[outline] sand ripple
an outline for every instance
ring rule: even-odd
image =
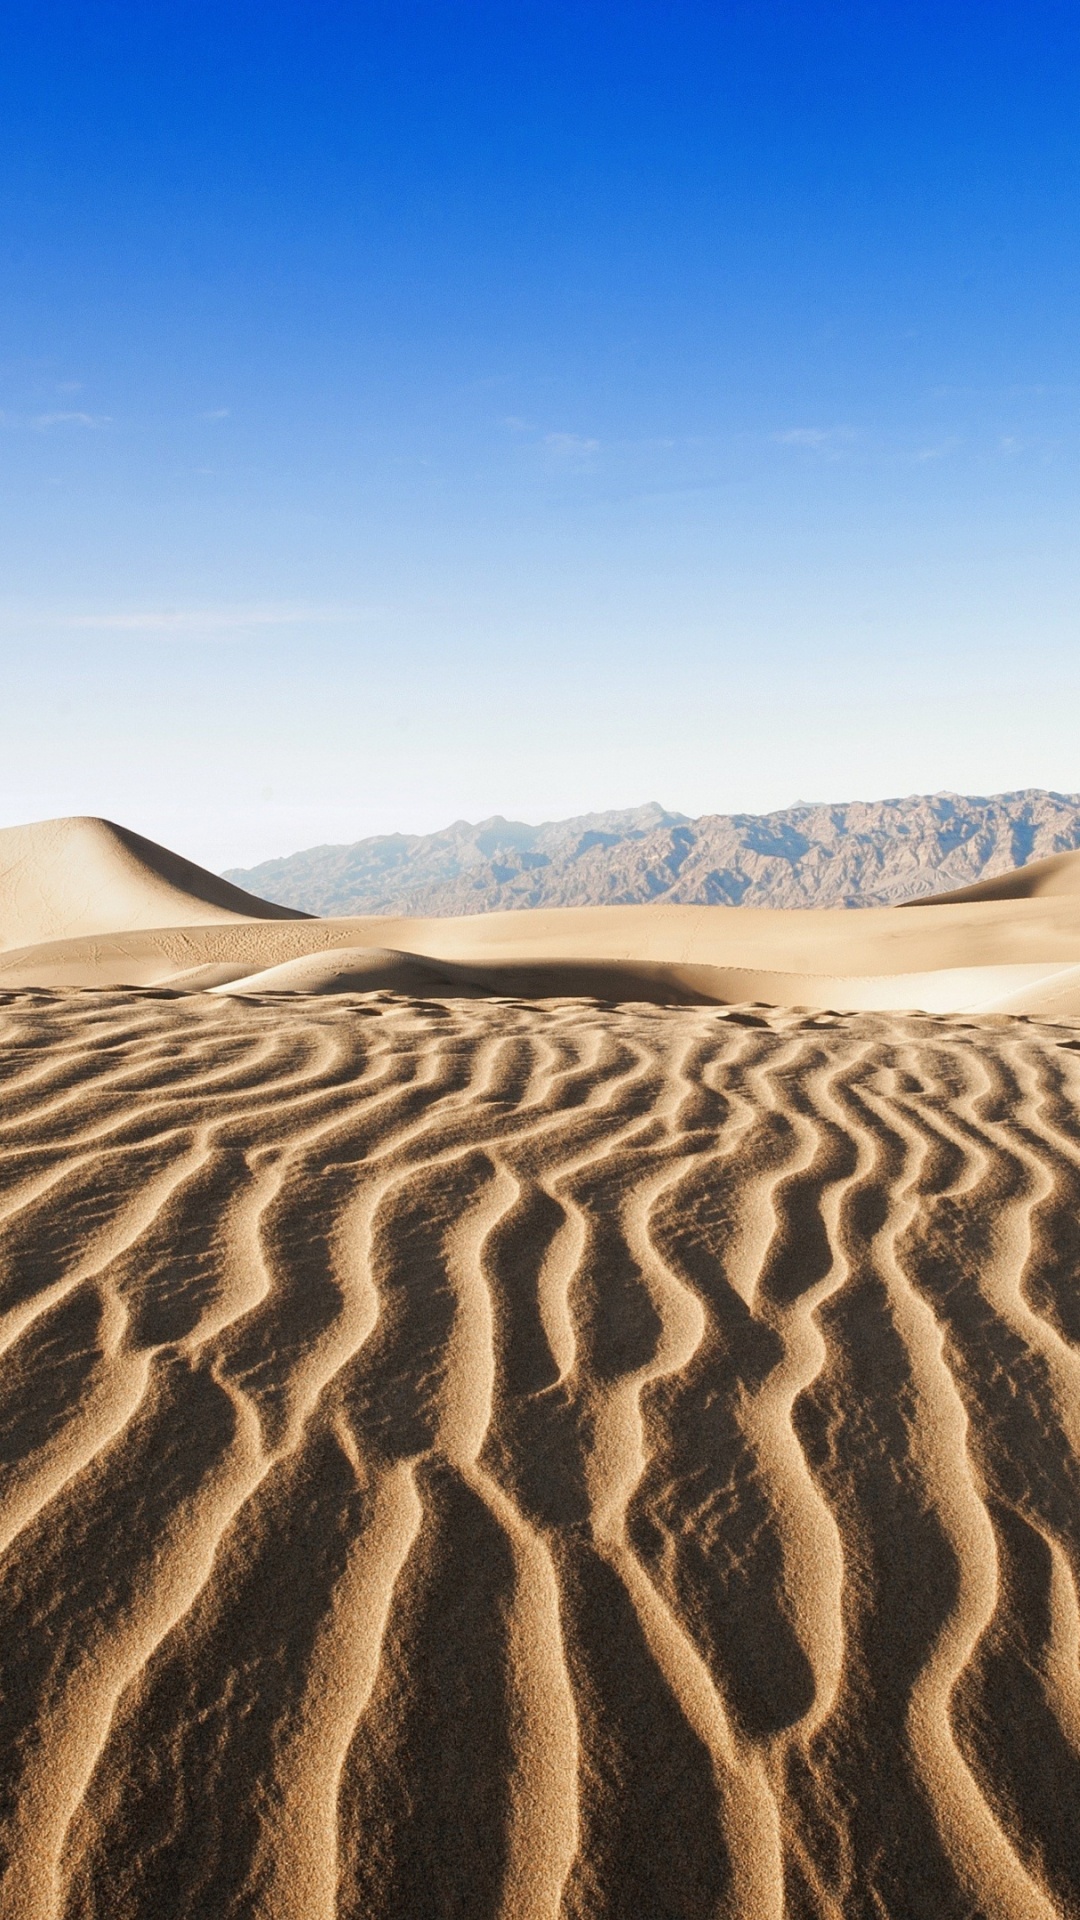
[[[649,1920],[738,1915],[740,1920],[1023,1920],[1080,1912],[1080,1034],[1016,1020],[360,997],[279,1001],[118,990],[6,993],[0,1008],[0,1912],[23,1920],[404,1920]]]

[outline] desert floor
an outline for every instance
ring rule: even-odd
[[[350,1920],[850,1916],[959,1920],[1080,1914],[1080,1026],[1017,1019],[351,994],[228,996],[147,989],[18,989],[0,997],[0,1546],[1,1911],[24,1920]]]
[[[443,919],[311,919],[265,903],[110,822],[74,819],[0,832],[0,1911],[1,1920],[1063,1920],[1080,1920],[1080,854],[1057,856],[943,902],[849,913],[623,906]]]

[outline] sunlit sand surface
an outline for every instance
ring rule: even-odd
[[[10,950],[0,1009],[0,1910],[23,1920],[457,1920],[864,1920],[1048,1920],[1080,1910],[1080,1022],[994,1013],[708,1004],[697,969],[750,965],[767,932],[750,926],[732,959],[689,929],[683,950],[625,952],[625,924],[569,952],[556,915],[537,935],[494,929],[483,953],[451,922],[406,942],[402,923],[195,921],[162,930],[57,933],[52,968],[171,964],[172,985],[26,981],[50,942]],[[850,915],[851,981],[885,944],[947,968],[1002,968],[1013,996],[1063,989],[1078,903],[1060,895]],[[539,993],[575,966],[595,990]]]

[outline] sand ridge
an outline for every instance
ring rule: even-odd
[[[967,902],[1059,896],[1074,897],[1080,894],[1080,853],[1071,851],[1029,861],[1023,866],[961,888],[950,889],[933,896],[926,904],[947,905]]]
[[[92,817],[71,817],[0,829],[0,951],[33,943],[134,928],[236,921],[257,917],[269,920],[292,920],[306,916],[259,899],[190,861],[114,822]]]
[[[1080,1028],[1020,1021],[353,994],[237,997],[138,990],[33,990],[0,1000],[0,1433],[0,1745],[4,1754],[2,1911],[38,1920],[258,1914],[312,1920],[434,1913],[595,1920],[614,1914],[1007,1917],[1080,1913],[1080,1499],[1077,1304]]]
[[[1080,1920],[1080,907],[1072,860],[976,897],[854,913],[639,906],[488,914],[447,920],[291,918],[108,823],[74,821],[0,835],[0,1038],[0,1915],[3,1920],[653,1920]]]
[[[826,1009],[1001,1010],[1066,1018],[1080,1014],[1080,899],[1035,897],[944,906],[826,912],[669,907],[566,909],[475,916],[459,920],[219,920],[61,937],[0,953],[0,988],[141,985],[187,992],[328,992],[398,989],[471,997],[520,994],[530,998],[578,996],[675,1004],[763,1003]]]
[[[822,1009],[1000,1010],[1065,1018],[1080,1013],[1080,854],[1057,856],[933,902],[864,910],[774,910],[663,904],[506,911],[440,919],[390,917],[316,919],[255,899],[167,850],[107,821],[74,818],[0,832],[0,986],[166,985],[177,991],[241,994],[374,991],[533,998],[585,997],[675,1005],[761,1003]]]

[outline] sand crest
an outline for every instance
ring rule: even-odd
[[[307,917],[258,899],[190,861],[108,820],[75,816],[0,830],[0,949],[63,938],[139,928],[247,920],[254,916],[275,921]]]

